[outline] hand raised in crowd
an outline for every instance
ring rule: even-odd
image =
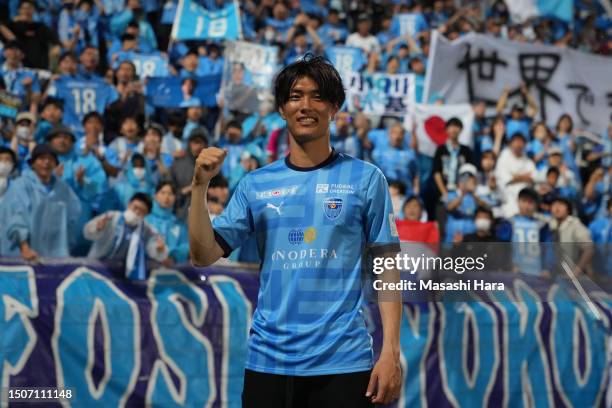
[[[32,85],[33,81],[32,77],[28,76],[25,76],[22,81],[22,85],[27,88],[28,87],[30,87]]]
[[[77,182],[81,185],[85,184],[84,183],[85,169],[83,166],[81,166],[76,170],[75,174],[75,178]]]
[[[163,253],[165,249],[165,245],[164,240],[160,237],[162,236],[157,236],[156,241],[156,251],[159,253]]]
[[[60,164],[56,166],[55,170],[55,174],[58,178],[62,178],[64,173],[64,163],[60,163]]]
[[[100,217],[96,224],[96,230],[99,231],[104,230],[110,221],[112,217],[112,215],[110,214],[105,214],[104,216]]]
[[[202,150],[196,160],[196,164],[194,172],[193,184],[198,185],[206,184],[215,176],[220,172],[222,165],[227,154],[226,150],[215,147],[210,147]]]

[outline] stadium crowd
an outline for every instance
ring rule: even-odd
[[[147,102],[144,83],[136,74],[136,66],[123,54],[160,51],[169,58],[171,74],[183,79],[182,88],[193,86],[189,79],[204,73],[222,73],[225,47],[222,41],[170,41],[177,0],[1,0],[0,4],[2,52],[0,87],[22,99],[16,118],[3,118],[0,129],[0,255],[33,260],[42,257],[89,256],[102,259],[125,259],[133,267],[137,257],[148,257],[169,265],[188,261],[189,254],[186,221],[195,158],[204,147],[215,145],[229,150],[221,174],[213,180],[207,193],[211,215],[220,214],[242,176],[286,154],[289,140],[271,97],[254,106],[236,103],[245,93],[240,87],[217,97],[217,106],[203,106],[194,98],[175,109],[152,108]],[[447,142],[439,147],[430,163],[422,159],[416,137],[398,118],[369,116],[361,112],[338,112],[330,131],[334,149],[377,164],[387,177],[398,220],[437,221],[442,242],[474,240],[612,242],[612,123],[598,144],[581,139],[570,115],[562,115],[553,129],[538,121],[538,105],[525,85],[521,88],[523,104],[508,105],[506,91],[493,108],[474,100],[473,147],[461,145],[457,138],[464,125],[457,117],[446,121]],[[573,25],[553,18],[535,18],[521,24],[512,23],[504,1],[430,1],[263,0],[240,2],[242,31],[246,41],[281,47],[281,63],[287,64],[308,53],[322,54],[333,45],[354,46],[365,52],[364,72],[413,73],[423,82],[428,61],[431,34],[434,29],[452,40],[473,31],[519,41],[542,43],[605,55],[612,54],[612,23],[596,0],[575,0]],[[416,36],[395,36],[391,17],[404,12],[419,14]],[[64,84],[80,77],[95,85],[95,92],[74,94]],[[256,248],[248,244],[232,256],[243,261],[256,261]],[[200,0],[207,9],[223,8],[225,0]],[[529,225],[521,236],[518,226]],[[445,103],[438,98],[422,102]]]

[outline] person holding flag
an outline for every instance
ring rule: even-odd
[[[260,290],[249,339],[242,399],[244,407],[282,407],[299,402],[311,407],[332,406],[371,407],[375,403],[388,403],[398,398],[401,386],[401,369],[399,363],[399,329],[401,318],[401,301],[379,301],[383,330],[383,345],[379,360],[372,365],[372,342],[364,321],[361,265],[362,249],[367,243],[381,254],[397,253],[399,247],[391,200],[384,174],[375,166],[335,151],[330,145],[330,123],[344,102],[345,94],[339,73],[324,58],[308,56],[289,65],[277,75],[274,86],[276,107],[287,124],[290,140],[290,152],[288,156],[247,174],[240,182],[225,210],[211,222],[206,197],[209,182],[220,171],[227,153],[216,147],[204,149],[196,160],[189,217],[190,249],[193,264],[207,266],[226,256],[252,238],[256,238],[260,259]],[[295,252],[307,254],[303,260],[291,261]]]

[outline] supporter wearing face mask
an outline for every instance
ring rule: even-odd
[[[10,149],[5,147],[0,147],[0,206],[1,206],[6,193],[8,190],[11,183],[11,180],[16,163],[16,156],[14,152]]]
[[[112,184],[112,188],[116,202],[114,207],[120,210],[124,210],[128,205],[130,199],[135,193],[140,192],[150,195],[154,194],[154,190],[155,186],[150,173],[146,166],[145,158],[140,154],[136,153],[132,157],[123,176]]]
[[[168,257],[168,251],[164,241],[154,228],[149,225],[144,219],[152,210],[151,198],[146,194],[140,192],[131,196],[126,210],[122,212],[116,211],[109,211],[94,218],[85,225],[83,232],[85,238],[94,242],[87,257],[103,260],[107,262],[118,262],[125,263],[125,277],[132,279],[146,279],[146,272],[145,263],[147,259],[152,259],[160,262]]]
[[[21,163],[21,167],[23,167],[26,160],[35,146],[33,135],[33,132],[35,120],[33,115],[28,112],[22,112],[17,115],[14,137],[10,144],[10,148],[17,153],[18,162]]]

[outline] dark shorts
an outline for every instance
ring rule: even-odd
[[[242,401],[242,408],[336,408],[369,408],[374,407],[369,398],[365,397],[371,371],[340,374],[312,376],[291,376],[261,373],[246,369],[245,373]]]

